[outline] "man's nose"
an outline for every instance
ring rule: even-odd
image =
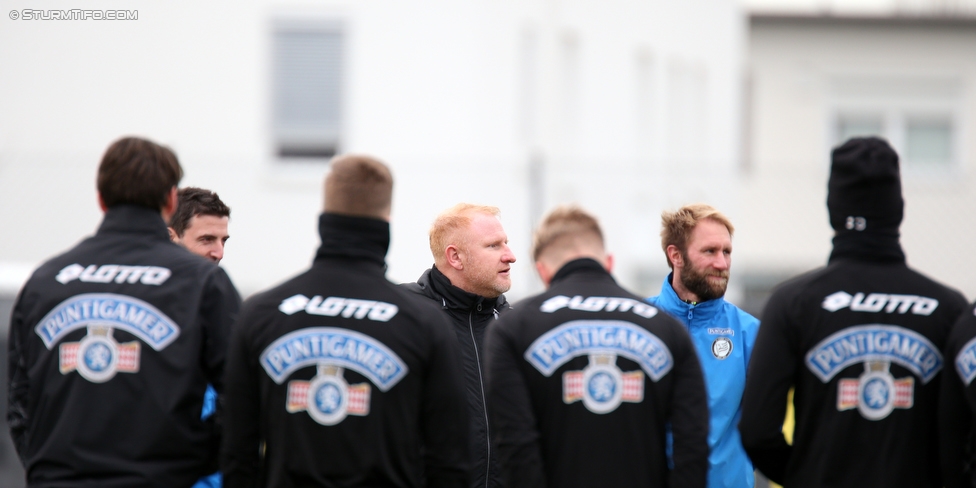
[[[212,258],[218,261],[222,259],[224,252],[224,243],[219,243],[215,244],[211,250],[210,255]]]
[[[502,259],[503,262],[508,263],[512,263],[516,262],[516,258],[514,254],[508,245],[505,245],[504,252]]]
[[[714,267],[720,270],[729,270],[731,263],[731,256],[723,254],[721,254],[714,260],[713,265]]]

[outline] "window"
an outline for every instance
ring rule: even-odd
[[[880,136],[884,135],[883,124],[883,119],[881,115],[856,114],[839,114],[836,128],[837,132],[836,142],[840,143],[853,137]]]
[[[886,77],[861,77],[834,79],[834,103],[831,144],[835,146],[854,136],[878,136],[886,139],[899,154],[904,169],[928,171],[949,169],[961,161],[958,134],[961,134],[959,108],[961,104],[961,90],[959,81],[951,79],[929,79]]]
[[[281,157],[296,157],[327,158],[337,154],[340,144],[342,120],[342,92],[344,44],[344,36],[341,26],[336,23],[283,23],[275,26],[273,44],[273,129],[277,155]]]
[[[937,117],[921,117],[917,116],[908,118],[906,125],[905,142],[905,156],[908,160],[920,165],[929,164],[946,164],[952,162],[953,124],[951,118],[946,116]]]

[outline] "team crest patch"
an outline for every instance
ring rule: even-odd
[[[70,342],[62,343],[59,348],[59,369],[62,374],[67,374],[76,370],[85,379],[94,383],[103,383],[113,378],[118,372],[135,373],[139,371],[140,355],[140,343],[136,341],[119,344],[112,336],[112,328],[92,326],[88,330],[88,334],[80,342]]]
[[[104,383],[114,378],[117,373],[138,373],[140,368],[141,344],[146,342],[154,351],[161,351],[179,337],[180,329],[168,316],[150,304],[137,298],[125,295],[105,293],[101,294],[80,294],[67,299],[55,307],[39,321],[34,330],[48,350],[52,350],[67,334],[80,329],[87,329],[87,335],[78,342],[62,342],[58,348],[59,369],[62,374],[68,374],[76,370],[82,378],[94,383]],[[116,342],[113,333],[120,330],[130,334],[140,340],[123,343]]]
[[[856,379],[841,379],[838,383],[838,391],[837,410],[842,411],[857,408],[862,417],[869,420],[876,421],[886,418],[895,408],[906,409],[913,408],[914,378],[910,376],[896,380],[889,371],[890,363],[883,361],[865,362],[865,371]]]
[[[369,412],[371,388],[368,383],[349,385],[343,377],[344,369],[334,364],[320,363],[317,368],[317,375],[309,381],[293,380],[288,383],[286,410],[290,413],[306,411],[315,422],[327,426],[335,425],[341,422],[349,415],[366,416]]]
[[[720,360],[723,360],[730,356],[733,349],[733,343],[728,337],[718,337],[713,342],[711,346],[711,351],[714,357]]]
[[[638,403],[643,401],[644,391],[644,373],[640,370],[623,373],[616,364],[616,356],[612,354],[591,354],[589,358],[589,365],[580,371],[568,371],[563,373],[563,385],[564,403],[569,404],[582,400],[584,407],[595,414],[605,414],[616,410],[622,402]]]
[[[576,357],[600,354],[624,357],[638,363],[643,371],[655,382],[671,371],[674,363],[670,350],[659,338],[649,331],[630,322],[614,320],[576,320],[567,322],[547,332],[535,340],[524,353],[524,358],[544,376],[549,377],[561,366]]]

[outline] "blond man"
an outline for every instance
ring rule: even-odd
[[[510,308],[503,294],[511,287],[510,266],[517,260],[508,245],[508,238],[499,220],[500,210],[496,207],[460,203],[446,210],[436,218],[429,232],[430,248],[435,264],[423,273],[417,282],[403,285],[409,290],[433,301],[451,319],[460,346],[461,362],[470,412],[470,423],[473,487],[481,488],[497,486],[497,458],[492,451],[484,379],[483,356],[483,339],[488,325]]]
[[[692,204],[662,214],[661,244],[672,271],[664,281],[660,295],[648,298],[649,302],[669,313],[684,324],[696,345],[708,388],[710,419],[709,446],[710,450],[708,488],[751,488],[754,484],[753,467],[742,445],[737,428],[748,363],[759,326],[759,320],[723,299],[730,276],[733,226],[727,217],[707,204]]]

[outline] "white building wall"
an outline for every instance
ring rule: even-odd
[[[914,166],[905,160],[904,143],[896,134],[891,141],[902,153],[903,190],[906,202],[901,240],[911,266],[958,289],[971,298],[976,294],[976,280],[961,261],[976,235],[970,228],[976,216],[976,61],[976,21],[971,17],[944,18],[831,17],[800,15],[753,17],[749,41],[749,58],[751,89],[748,176],[744,181],[743,196],[744,220],[738,224],[737,240],[739,263],[751,270],[766,269],[768,273],[787,275],[824,264],[829,254],[832,235],[826,209],[826,186],[837,111],[845,107],[910,107],[904,111],[916,114],[947,107],[955,117],[955,162],[942,168]],[[866,90],[851,92],[851,80],[873,80]]]
[[[738,217],[736,184],[739,149],[739,97],[745,21],[732,0],[656,1],[371,1],[128,2],[124,8],[138,10],[138,21],[5,20],[0,33],[0,92],[14,95],[0,98],[0,270],[7,274],[7,293],[19,286],[15,277],[94,232],[100,220],[94,185],[96,167],[107,144],[124,134],[142,135],[174,148],[187,172],[183,184],[214,189],[233,209],[225,267],[245,294],[270,286],[307,267],[317,246],[316,216],[320,208],[324,163],[282,162],[275,154],[271,129],[271,39],[277,20],[341,21],[347,37],[341,150],[374,154],[391,164],[396,180],[389,277],[395,281],[413,281],[432,261],[427,248],[426,228],[438,212],[460,201],[498,205],[518,259],[511,296],[518,298],[540,288],[528,257],[531,227],[539,213],[558,203],[577,202],[602,217],[623,284],[646,289],[666,272],[656,236],[662,208],[707,199]],[[85,8],[119,8],[102,3]]]

